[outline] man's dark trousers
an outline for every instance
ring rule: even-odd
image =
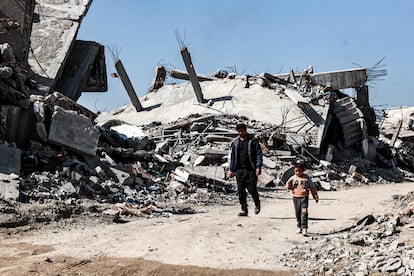
[[[247,200],[247,195],[246,188],[254,200],[255,206],[260,208],[260,204],[259,195],[257,189],[257,180],[258,178],[255,171],[256,170],[240,169],[235,172],[235,174],[238,186],[238,190],[239,200],[243,212],[247,212],[248,211]]]

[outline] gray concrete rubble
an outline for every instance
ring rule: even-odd
[[[79,27],[93,0],[44,0],[40,1],[34,0],[15,1],[11,0],[5,0],[0,2],[0,12],[2,16],[0,23],[0,52],[2,63],[0,67],[0,78],[5,80],[0,85],[0,99],[16,104],[20,104],[31,94],[44,95],[56,91],[74,100],[78,99],[83,91],[94,92],[102,92],[107,91],[107,80],[104,47],[96,42],[75,40]]]
[[[139,100],[122,65],[120,73],[132,103],[113,111],[96,114],[76,102],[82,91],[105,91],[107,86],[104,47],[97,42],[76,41],[76,33],[92,1],[33,1],[23,1],[21,6],[15,1],[5,0],[0,3],[0,10],[5,17],[0,20],[0,159],[0,210],[6,215],[0,218],[0,227],[8,228],[69,218],[82,214],[97,214],[102,221],[113,223],[136,217],[168,216],[172,214],[193,214],[197,205],[234,203],[237,199],[237,186],[234,179],[227,179],[230,144],[237,135],[234,127],[242,121],[259,140],[263,154],[263,172],[258,182],[260,192],[281,190],[293,172],[293,161],[302,159],[319,190],[340,190],[351,186],[414,181],[414,108],[406,107],[384,111],[382,117],[370,106],[367,82],[386,73],[370,67],[318,73],[310,66],[302,71],[276,75],[266,72],[256,75],[241,75],[223,70],[206,75],[196,73],[187,48],[182,44],[181,52],[187,72],[158,66],[149,92]],[[291,258],[315,260],[324,255],[324,262],[317,265],[304,264],[316,273],[337,273],[340,265],[344,275],[357,270],[364,276],[368,270],[410,275],[414,269],[411,261],[413,248],[392,239],[408,220],[407,216],[372,218],[338,233],[328,233],[320,239],[320,254],[311,248],[296,248],[283,260],[292,268]],[[389,245],[390,259],[383,259],[383,253],[374,252],[374,247],[386,250],[381,241]],[[166,78],[186,79],[190,82],[166,84]],[[356,254],[362,258],[351,265],[345,261]],[[347,251],[337,252],[337,244],[346,245]],[[399,255],[403,249],[409,252],[404,258]],[[356,96],[352,97],[344,90],[353,90]],[[15,216],[23,209],[27,216]],[[29,54],[29,41],[32,49]]]
[[[20,174],[21,162],[21,150],[17,148],[7,146],[6,144],[0,144],[0,172],[8,174],[11,173]]]
[[[370,275],[377,273],[384,275],[412,275],[414,271],[414,247],[411,241],[413,228],[414,194],[397,195],[393,198],[396,212],[375,216],[368,214],[364,217],[359,218],[352,226],[334,230],[329,233],[319,233],[312,238],[312,242],[292,248],[280,261],[288,268],[296,270],[298,275]]]

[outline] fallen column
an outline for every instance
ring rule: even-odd
[[[139,112],[143,110],[143,108],[137,96],[130,80],[122,63],[119,59],[115,61],[115,67],[128,94],[132,103],[134,106],[137,112]]]

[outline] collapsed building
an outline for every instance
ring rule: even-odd
[[[97,115],[76,103],[82,91],[107,91],[106,65],[103,46],[96,42],[75,40],[82,19],[85,15],[92,1],[22,1],[18,2],[6,0],[0,4],[0,14],[2,25],[0,39],[1,80],[0,87],[0,112],[1,116],[0,139],[17,146],[15,155],[19,156],[19,150],[29,149],[34,134],[40,141],[51,140],[45,129],[54,129],[52,122],[45,117],[53,116],[54,108],[72,109],[92,119]],[[52,102],[52,109],[47,109],[46,105]],[[10,168],[13,173],[17,169]],[[55,139],[55,144],[60,142]]]
[[[96,120],[99,125],[111,124],[115,121],[136,126],[154,123],[166,124],[173,118],[184,118],[194,114],[207,114],[218,117],[229,115],[241,116],[248,120],[264,123],[265,127],[255,129],[254,123],[250,125],[260,137],[265,147],[278,153],[280,159],[288,160],[297,155],[304,155],[313,163],[321,164],[326,167],[338,165],[343,172],[368,172],[371,165],[392,168],[396,168],[395,160],[388,154],[387,146],[378,140],[379,132],[375,110],[370,106],[367,82],[387,72],[378,69],[378,64],[371,68],[362,68],[314,74],[312,66],[299,73],[291,71],[287,74],[277,74],[264,73],[254,76],[239,75],[221,70],[208,76],[196,74],[190,58],[183,58],[186,67],[192,69],[185,72],[158,66],[150,92],[143,99],[142,109],[136,117],[133,106],[126,106],[113,111],[101,114]],[[184,126],[178,123],[176,126],[166,127],[158,136],[173,138],[193,135],[191,124]],[[201,136],[208,137],[215,134],[217,123],[206,120]],[[191,81],[180,84],[164,84],[167,76]],[[234,132],[227,128],[223,134],[223,128],[218,128],[221,136],[234,136]],[[349,89],[354,90],[356,97],[352,97],[341,91]],[[180,52],[187,52],[186,46]]]
[[[0,162],[0,192],[3,198],[29,202],[83,198],[91,198],[103,203],[128,203],[121,209],[127,213],[148,212],[161,209],[177,212],[192,212],[188,208],[177,209],[176,202],[212,199],[205,193],[213,191],[227,193],[235,191],[234,180],[226,178],[229,144],[237,134],[233,127],[240,121],[247,123],[249,130],[260,138],[264,155],[264,170],[258,182],[262,188],[279,186],[292,174],[292,162],[297,158],[305,159],[320,189],[336,189],[353,182],[375,182],[381,179],[392,182],[404,180],[408,172],[399,170],[390,144],[380,140],[380,131],[374,109],[369,104],[368,82],[387,73],[377,65],[372,67],[317,73],[311,65],[302,72],[291,71],[285,74],[238,75],[234,72],[220,70],[210,75],[197,74],[187,48],[182,43],[180,51],[186,70],[182,71],[157,66],[150,90],[145,96],[138,98],[121,61],[115,57],[115,66],[131,100],[131,104],[106,113],[96,114],[76,102],[82,92],[102,92],[107,90],[107,77],[104,47],[96,42],[75,40],[78,28],[92,1],[26,0],[21,4],[6,0],[0,3],[0,151],[2,158]],[[167,78],[186,80],[181,83],[167,82]],[[355,92],[355,97],[348,95],[346,89]]]

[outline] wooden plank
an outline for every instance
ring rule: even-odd
[[[194,67],[192,63],[190,54],[188,51],[187,47],[182,47],[180,51],[184,62],[191,82],[193,87],[194,92],[196,95],[197,100],[199,103],[203,103],[204,99],[200,84],[199,83]]]

